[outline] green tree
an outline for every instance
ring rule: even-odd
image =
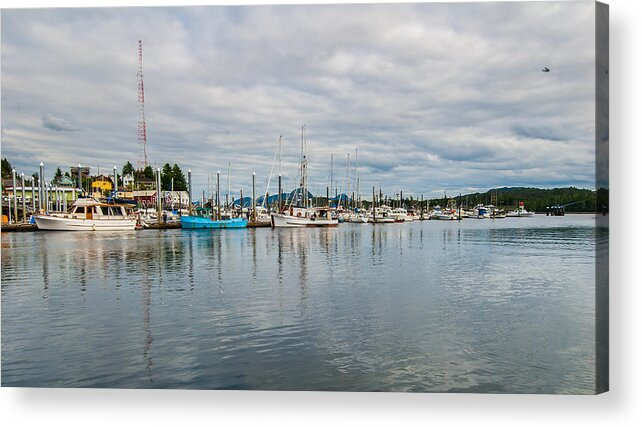
[[[57,167],[54,177],[54,180],[59,180],[61,179],[63,175],[61,170],[60,167]]]
[[[144,169],[143,171],[143,175],[145,178],[152,179],[152,181],[155,177],[155,173],[153,168],[151,165],[147,165]]]
[[[171,188],[171,182],[173,177],[172,172],[172,168],[169,163],[165,163],[161,171],[161,189],[164,190],[170,190]]]
[[[131,162],[127,161],[125,165],[123,166],[122,171],[122,175],[124,176],[128,174],[130,174],[134,175],[135,170]]]
[[[174,179],[174,191],[187,191],[187,181],[180,167],[176,163],[172,168],[172,176]]]
[[[5,158],[3,158],[1,162],[1,174],[3,179],[8,179],[12,177],[12,170],[13,168],[10,162]]]

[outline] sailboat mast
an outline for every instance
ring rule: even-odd
[[[307,160],[306,159],[305,134],[304,136],[305,130],[305,125],[302,126],[301,143],[301,175],[300,190],[304,193],[300,196],[302,196],[304,205],[303,206],[307,209],[307,179],[306,174],[307,176],[306,164]]]
[[[278,186],[278,213],[282,213],[282,177],[281,172],[282,174],[281,167],[281,155],[282,139],[280,135],[279,137],[278,148],[278,161],[279,165]]]
[[[355,150],[355,164],[354,168],[356,191],[356,203],[353,201],[355,208],[358,208],[359,194],[359,181],[357,173],[358,152],[356,147]]]
[[[333,183],[333,154],[331,154],[331,167],[330,184],[330,191],[334,190]],[[330,203],[329,205],[331,205]]]
[[[231,196],[230,177],[230,173],[231,161],[228,161],[228,166],[227,183],[228,191],[227,189],[226,200],[226,206],[228,210],[229,208],[229,197]]]
[[[349,202],[350,188],[350,153],[348,153],[347,158],[347,177],[346,206],[348,209],[350,206]]]

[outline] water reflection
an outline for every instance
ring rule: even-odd
[[[563,219],[500,221],[421,222],[399,225],[342,225],[335,229],[216,231],[148,231],[121,235],[48,233],[2,234],[2,385],[46,386],[143,387],[431,391],[554,392],[590,393],[594,371],[594,329],[595,231],[590,219],[569,217]]]
[[[142,294],[143,318],[143,329],[145,333],[143,352],[143,358],[145,362],[145,368],[148,374],[149,382],[153,384],[152,372],[151,370],[153,365],[150,351],[153,341],[151,326],[151,315],[152,293],[151,294],[152,286],[147,276],[142,285]]]

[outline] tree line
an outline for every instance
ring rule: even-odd
[[[526,187],[506,187],[502,188],[491,189],[486,192],[481,192],[463,195],[461,200],[464,207],[471,208],[478,204],[493,204],[499,208],[514,209],[518,207],[520,202],[524,202],[524,206],[528,211],[545,212],[546,208],[556,205],[565,205],[565,212],[595,212],[597,195],[594,190],[572,187],[545,189]],[[444,204],[444,198],[430,199],[430,205]],[[458,199],[460,195],[451,195],[448,199]],[[601,193],[609,191],[602,189]],[[608,205],[608,196],[606,198]]]

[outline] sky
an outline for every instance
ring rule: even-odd
[[[156,168],[167,162],[192,170],[194,192],[199,195],[219,169],[224,189],[229,165],[232,194],[251,192],[252,172],[256,173],[257,193],[263,192],[272,170],[270,193],[275,193],[279,166],[274,161],[278,140],[282,139],[281,170],[286,188],[295,188],[300,154],[301,126],[305,124],[311,192],[324,195],[332,173],[338,191],[348,190],[347,158],[350,154],[350,192],[355,188],[355,156],[361,195],[371,195],[373,185],[385,193],[432,197],[514,186],[595,188],[595,18],[593,2],[520,2],[512,3],[445,3],[385,4],[3,9],[1,20],[1,154],[19,171],[31,176],[42,160],[49,178],[58,166],[64,171],[79,163],[106,173],[130,160],[135,167],[142,158],[137,139],[138,106],[138,41],[142,39],[148,161]]]

